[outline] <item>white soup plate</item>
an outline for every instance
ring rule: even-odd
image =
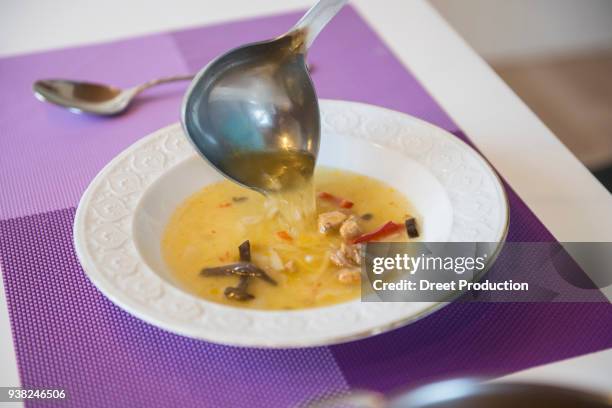
[[[163,231],[173,211],[187,198],[208,184],[221,180],[221,175],[195,153],[177,123],[143,138],[113,159],[93,180],[80,201],[74,225],[75,248],[84,271],[101,292],[117,305],[138,318],[174,333],[224,344],[259,347],[302,347],[332,344],[368,336],[410,323],[441,307],[444,303],[370,303],[357,300],[333,306],[293,311],[266,311],[248,310],[214,303],[193,296],[174,280],[162,258],[160,248]],[[508,225],[508,205],[504,190],[496,174],[482,157],[458,138],[442,129],[408,115],[360,103],[323,100],[320,105],[322,120],[322,141],[318,164],[350,170],[383,180],[404,194],[415,208],[424,241],[503,242]]]

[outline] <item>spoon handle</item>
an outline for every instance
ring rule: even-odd
[[[157,85],[172,82],[181,81],[192,80],[194,76],[192,75],[179,75],[175,76],[167,77],[151,80],[135,87],[134,89],[135,95],[145,90]]]
[[[304,47],[306,52],[318,35],[331,20],[342,8],[346,4],[348,0],[319,0],[300,20],[293,29],[292,32],[297,32],[302,31],[304,34]]]

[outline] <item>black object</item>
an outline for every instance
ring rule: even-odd
[[[405,226],[407,233],[410,238],[415,238],[419,237],[419,233],[416,224],[416,220],[413,216],[405,221]]]

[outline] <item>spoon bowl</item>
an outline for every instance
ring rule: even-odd
[[[84,112],[106,115],[110,115],[115,114],[124,109],[129,100],[121,89],[112,86],[94,83],[57,79],[49,79],[45,80],[39,80],[34,83],[33,88],[35,95],[39,100],[56,104],[67,108],[72,111],[79,113]]]

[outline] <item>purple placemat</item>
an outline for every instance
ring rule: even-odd
[[[29,387],[54,386],[66,388],[70,399],[61,405],[94,407],[123,406],[137,407],[164,406],[288,406],[323,392],[340,392],[352,387],[367,387],[385,391],[442,378],[463,375],[500,375],[529,367],[612,347],[612,308],[606,304],[453,304],[414,324],[377,337],[338,346],[296,350],[263,350],[227,347],[181,337],[148,325],[122,311],[101,295],[86,278],[75,257],[72,241],[72,222],[78,199],[94,175],[120,151],[151,131],[177,120],[184,85],[171,85],[148,92],[146,103],[138,104],[124,116],[110,120],[82,117],[36,102],[30,92],[32,80],[43,77],[73,77],[127,86],[158,76],[196,71],[218,54],[241,43],[276,36],[300,17],[294,13],[71,49],[0,59],[0,82],[5,102],[0,109],[0,264],[2,268],[22,384]],[[319,96],[368,102],[415,115],[466,138],[351,7],[345,9],[316,42],[310,60],[317,67],[314,76]],[[510,241],[553,241],[553,237],[507,185],[511,209]]]

